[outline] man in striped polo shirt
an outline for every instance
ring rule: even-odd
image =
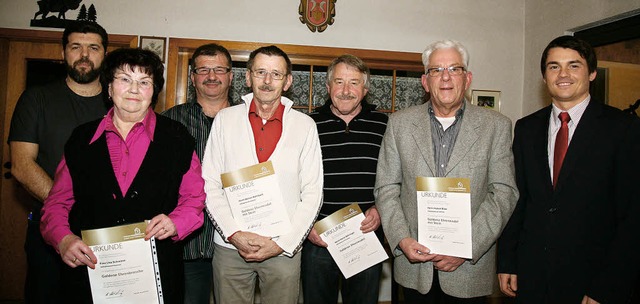
[[[352,55],[342,55],[334,60],[328,67],[327,76],[327,87],[330,97],[323,106],[310,115],[316,123],[320,139],[324,170],[323,204],[318,219],[319,220],[352,203],[357,202],[365,213],[365,219],[361,224],[361,230],[366,233],[373,232],[381,239],[380,218],[374,204],[373,190],[379,150],[386,127],[387,115],[376,111],[375,106],[366,102],[365,97],[368,91],[370,80],[370,70],[361,59]],[[377,303],[382,265],[378,264],[348,279],[344,279],[339,269],[326,248],[326,244],[313,228],[302,251],[302,278],[304,303],[338,303],[338,290],[341,290],[343,303]]]
[[[196,141],[196,152],[201,161],[202,159],[207,141],[214,118],[218,111],[234,104],[229,99],[229,90],[233,75],[231,71],[232,60],[228,50],[217,44],[206,44],[197,48],[192,55],[192,61],[191,80],[196,90],[196,100],[170,108],[162,114],[183,123]],[[186,239],[183,256],[185,264],[185,304],[209,304],[212,284],[212,266],[214,229],[210,216],[205,216],[203,227],[195,232]]]

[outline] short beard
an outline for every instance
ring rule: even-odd
[[[85,72],[75,69],[73,65],[67,64],[66,66],[67,74],[76,82],[80,84],[85,84],[90,83],[96,80],[100,75],[101,70],[101,66],[97,68],[93,68],[93,63],[91,69]],[[79,61],[75,62],[78,63]]]

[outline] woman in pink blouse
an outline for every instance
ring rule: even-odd
[[[63,294],[70,303],[91,303],[91,294],[86,267],[94,268],[98,261],[91,249],[79,237],[81,230],[104,228],[150,220],[145,233],[145,239],[156,238],[162,288],[165,303],[182,303],[183,292],[182,240],[202,225],[205,196],[200,162],[194,150],[194,141],[185,128],[179,123],[154,113],[153,108],[164,84],[163,65],[159,57],[150,51],[138,49],[118,49],[107,55],[101,80],[113,106],[105,117],[76,128],[66,144],[64,156],[57,169],[53,187],[42,209],[41,231],[46,242],[54,247],[68,266],[62,273]]]

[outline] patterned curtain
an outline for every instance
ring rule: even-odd
[[[426,95],[421,83],[419,76],[400,76],[396,77],[395,98],[395,105],[392,107],[393,85],[393,76],[385,75],[375,75],[371,75],[369,92],[366,97],[368,102],[376,105],[378,110],[390,112],[400,110],[415,105],[421,104],[425,102]],[[307,107],[311,95],[314,108],[323,105],[325,101],[329,98],[326,88],[326,72],[322,71],[313,71],[313,89],[310,93],[310,84],[311,74],[310,70],[293,70],[293,85],[284,95],[293,101],[295,106]],[[234,75],[230,92],[230,99],[237,103],[241,101],[241,96],[252,92],[246,85],[246,67],[232,67]],[[195,90],[191,81],[190,77],[188,77],[188,88],[187,101],[192,103],[195,99]],[[307,109],[297,109],[307,113]]]

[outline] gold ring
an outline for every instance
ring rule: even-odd
[[[74,263],[78,260],[77,257],[74,257],[73,261],[71,262]]]

